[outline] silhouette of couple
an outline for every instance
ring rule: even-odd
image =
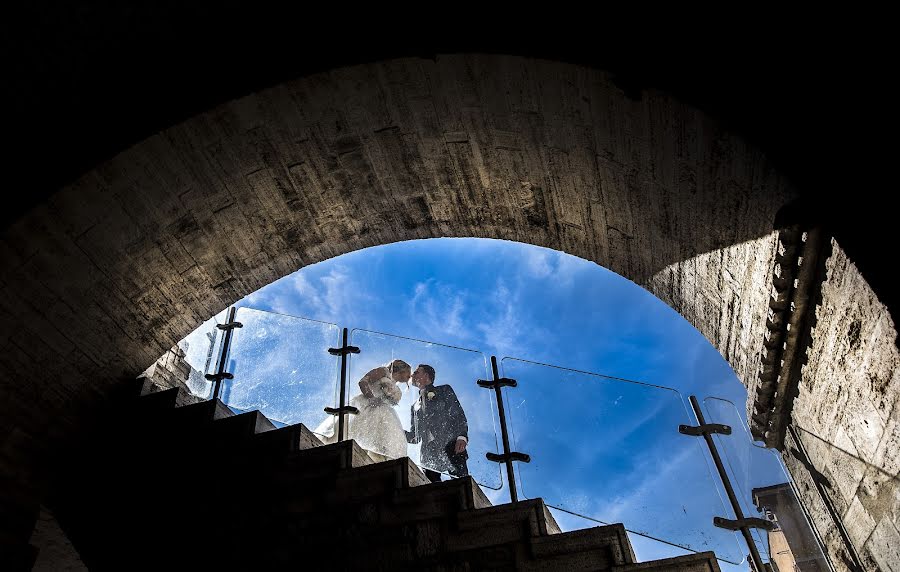
[[[436,372],[432,366],[420,363],[413,373],[410,365],[399,358],[383,366],[372,369],[359,380],[360,393],[350,400],[350,404],[358,409],[360,413],[346,417],[347,437],[354,440],[377,460],[407,457],[407,444],[420,444],[420,461],[427,477],[433,482],[439,481],[442,472],[458,477],[467,475],[468,424],[465,414],[451,385],[435,385]],[[397,384],[410,382],[418,389],[418,397],[411,407],[410,431],[403,430],[396,408],[403,394]],[[320,425],[315,432],[325,436],[326,444],[336,440],[336,420],[332,418]]]

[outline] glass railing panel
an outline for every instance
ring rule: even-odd
[[[796,482],[795,490],[801,490],[810,495],[822,494],[825,511],[811,511],[814,524],[824,531],[832,527],[834,521],[826,515],[829,510],[834,511],[837,516],[844,515],[844,531],[839,533],[849,542],[854,542],[850,525],[869,519],[856,516],[864,511],[875,518],[870,523],[877,528],[882,521],[877,519],[877,513],[888,514],[892,509],[895,522],[900,523],[900,456],[890,454],[890,441],[883,441],[883,446],[877,450],[877,459],[865,459],[841,426],[805,428],[792,424],[787,435],[785,460]],[[863,510],[856,512],[852,518],[848,511],[855,503]],[[853,531],[860,538],[859,530],[865,532],[872,529],[864,526]]]
[[[621,522],[630,533],[656,539],[691,551],[715,551],[719,559],[739,565],[746,555],[734,533],[712,526],[714,516],[734,517],[726,508],[713,479],[703,439],[678,433],[680,424],[696,425],[696,420],[687,408],[686,401],[676,390],[529,362],[513,358],[502,359],[502,376],[517,380],[517,387],[504,389],[513,449],[531,455],[531,463],[516,463],[521,497],[543,499],[547,505],[606,524]]]
[[[707,423],[724,423],[732,428],[731,435],[714,434],[715,441],[745,516],[769,519],[776,528],[770,532],[760,529],[753,529],[752,533],[763,560],[775,563],[779,570],[826,571],[830,569],[817,537],[801,505],[790,477],[785,469],[778,452],[755,444],[747,427],[736,406],[728,400],[711,397],[702,400]]]
[[[205,374],[214,372],[219,356],[219,345],[221,341],[221,331],[215,327],[226,320],[227,311],[223,311],[205,322],[177,344],[183,354],[182,359],[191,367],[185,382],[191,393],[204,399],[208,399],[212,396],[213,384],[205,378]]]
[[[339,328],[333,324],[246,308],[238,308],[235,318],[243,327],[235,329],[228,354],[225,370],[235,377],[230,380],[223,380],[220,399],[231,408],[241,411],[257,409],[276,424],[290,424],[303,423],[312,430],[323,420],[325,407],[334,406],[333,397],[339,371],[339,359],[329,354],[327,349],[339,346]]]
[[[846,449],[854,447],[849,438],[843,447],[830,442],[815,432],[798,426],[791,426],[806,454],[799,451],[793,445],[790,453],[802,464],[807,464],[805,470],[828,491],[836,495],[851,496],[860,488],[875,502],[889,498],[888,503],[900,505],[897,495],[900,490],[900,473],[896,468],[899,460],[886,454],[882,459],[882,466],[876,465],[861,458],[858,452],[854,453]],[[890,466],[894,467],[891,472]]]
[[[349,437],[355,439],[365,448],[392,457],[402,452],[420,466],[451,477],[469,474],[483,487],[498,489],[502,486],[499,465],[484,458],[487,452],[498,453],[498,440],[495,428],[494,391],[477,386],[478,379],[489,379],[487,358],[481,352],[358,329],[350,333],[350,344],[360,348],[360,353],[351,355],[347,385],[348,403],[367,411],[350,419]],[[430,365],[435,373],[433,385],[420,394],[419,389],[403,380],[399,383],[384,380],[376,386],[374,399],[364,396],[359,382],[371,370],[391,363],[402,359],[415,371],[420,364]],[[456,453],[457,439],[464,432],[468,440],[464,453]],[[402,394],[396,404],[384,397],[385,392],[395,392],[397,388]],[[407,442],[398,444],[397,419],[403,432],[401,436]],[[366,432],[355,429],[354,425],[367,428]],[[373,423],[367,420],[372,416],[379,420]]]
[[[667,542],[641,535],[628,532],[628,537],[637,562],[644,562],[686,555],[695,552]],[[581,516],[550,506],[549,511],[558,525],[561,531],[566,532],[601,526],[607,523]],[[720,568],[722,572],[746,572],[747,568],[746,563],[739,565],[732,565],[720,561]]]

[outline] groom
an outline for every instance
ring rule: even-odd
[[[422,443],[420,458],[426,476],[433,482],[441,481],[441,472],[446,472],[454,476],[460,477],[468,475],[467,464],[468,429],[466,416],[451,385],[434,385],[435,371],[431,365],[419,364],[412,376],[412,382],[419,390],[419,397],[411,408],[411,431],[405,431],[408,443]]]

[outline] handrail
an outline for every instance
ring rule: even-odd
[[[515,451],[505,400],[516,391],[517,380],[503,377],[499,369],[497,356],[490,356],[490,380],[475,376],[467,381],[475,386],[492,389],[492,412],[499,424],[502,453],[484,452],[479,458],[505,465],[506,482],[511,502],[518,502],[520,493],[513,462],[528,463],[531,459],[528,454]],[[749,532],[750,526],[763,526],[767,523],[745,517],[713,438],[713,433],[722,433],[727,427],[720,424],[707,424],[696,397],[690,396],[690,404],[699,425],[695,428],[682,424],[684,435],[703,436],[710,457],[736,517],[735,522],[722,515],[715,518],[716,526],[738,530],[747,546],[754,567],[758,570],[765,570],[765,563]],[[323,412],[336,417],[336,440],[350,438],[347,414],[354,415],[360,411],[348,402],[349,393],[348,380],[351,354],[365,353],[366,349],[351,344],[349,328],[341,328],[340,347],[324,347],[319,349],[339,358],[339,377],[333,381],[337,390],[335,407],[325,406]],[[243,326],[235,320],[238,308],[230,307],[226,323],[217,326],[223,334],[215,373],[205,374],[206,379],[215,383],[212,399],[221,398],[223,383],[228,382],[230,387],[241,382],[241,374],[227,371],[229,353],[234,350],[234,339],[252,335],[253,326],[237,335],[234,330]],[[571,374],[590,376],[610,382],[629,384],[635,387],[672,392],[684,403],[677,390],[663,385],[581,370],[576,370],[518,358],[506,358],[532,366],[562,370]],[[484,354],[475,350],[362,329],[352,329],[353,335],[376,335],[395,341],[391,343],[424,344],[450,350]],[[635,529],[632,533],[685,549],[701,551],[700,546],[673,538],[663,538],[648,531]],[[274,318],[302,320],[329,328],[338,326],[321,321],[242,307]],[[565,506],[558,506],[559,510],[573,514],[598,522],[602,522],[583,510],[571,510]],[[314,427],[315,420],[302,421]],[[720,556],[726,563],[734,560]],[[264,380],[268,383],[277,383],[277,380]],[[710,535],[715,526],[710,522]],[[302,345],[304,340],[299,339],[295,342]],[[677,425],[670,430],[679,431]],[[313,347],[307,351],[318,351]],[[641,454],[635,449],[634,455]]]

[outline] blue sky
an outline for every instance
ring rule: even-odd
[[[258,408],[274,419],[316,427],[323,419],[322,408],[334,400],[337,369],[324,347],[337,344],[338,326],[354,329],[352,342],[364,350],[351,361],[349,388],[355,394],[355,381],[369,368],[399,356],[412,364],[431,363],[438,372],[437,384],[449,383],[457,392],[469,418],[471,443],[470,470],[495,503],[509,499],[498,465],[483,460],[483,451],[498,451],[499,433],[491,392],[477,387],[473,381],[489,376],[488,355],[501,359],[502,374],[519,380],[518,388],[504,390],[514,448],[533,455],[532,463],[518,466],[523,494],[604,522],[624,522],[628,529],[701,550],[713,549],[728,559],[740,559],[744,549],[731,534],[710,528],[711,519],[725,511],[702,440],[677,434],[678,423],[689,422],[687,396],[716,397],[733,402],[732,421],[743,423],[746,391],[717,351],[681,316],[641,287],[593,263],[555,251],[513,242],[478,239],[435,239],[397,243],[358,251],[299,270],[244,298],[237,306],[286,315],[281,317],[241,309],[230,366],[236,378],[224,395],[229,404],[241,409]],[[639,560],[685,552],[632,535]],[[201,368],[206,352],[202,328],[188,337],[188,361]],[[555,511],[564,529],[597,524]],[[406,427],[414,393],[407,390],[397,412]],[[725,415],[718,401],[715,415]],[[777,474],[777,461],[768,474]]]

